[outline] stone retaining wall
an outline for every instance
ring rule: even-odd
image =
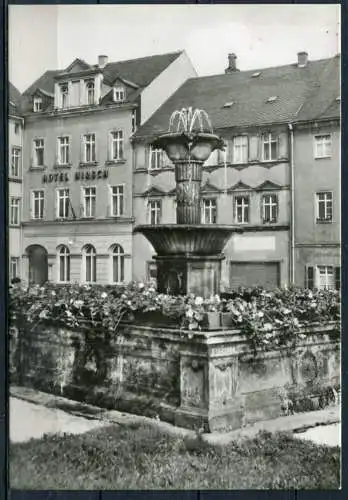
[[[306,336],[298,347],[290,353],[278,350],[260,354],[255,358],[250,351],[247,340],[238,330],[196,332],[190,340],[187,332],[174,329],[123,324],[114,339],[110,333],[95,335],[100,339],[88,343],[88,330],[75,330],[47,324],[33,331],[16,329],[11,336],[10,368],[13,383],[118,410],[155,417],[188,428],[203,428],[205,432],[237,429],[257,421],[273,418],[289,413],[319,409],[335,401],[340,384],[340,339],[335,324],[313,325],[303,330]]]

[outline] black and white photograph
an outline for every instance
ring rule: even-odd
[[[335,490],[341,489],[341,24],[339,4],[291,4],[55,5],[9,5],[8,10],[8,41],[7,204],[9,439],[9,488],[15,490]]]

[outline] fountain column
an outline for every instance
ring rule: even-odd
[[[202,178],[202,162],[190,160],[192,161],[179,162],[175,162],[175,170],[176,192],[177,207],[176,211],[177,219],[177,224],[182,224],[195,225],[200,224],[201,219],[200,193]]]

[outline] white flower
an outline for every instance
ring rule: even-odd
[[[40,312],[39,317],[39,318],[44,319],[48,317],[48,310],[44,310]]]
[[[73,315],[70,311],[66,311],[66,315],[69,317],[72,317]]]
[[[139,289],[143,289],[145,285],[143,283],[139,283],[138,285]]]
[[[199,296],[197,296],[195,300],[195,305],[197,305],[198,306],[203,304],[203,298]]]
[[[188,309],[185,314],[186,314],[186,317],[191,318],[193,317],[193,313],[192,309]]]
[[[282,312],[285,314],[290,314],[291,312],[291,310],[286,308],[284,308]]]
[[[56,296],[56,292],[54,291],[52,291],[51,294],[52,296]]]
[[[103,299],[107,297],[107,293],[105,292],[104,291],[101,295],[102,300]]]
[[[273,328],[272,324],[268,323],[265,323],[263,328],[266,332],[267,331],[273,330]]]
[[[81,300],[76,300],[74,303],[75,307],[79,307],[78,308],[82,307],[83,303],[83,301]]]
[[[262,312],[258,312],[257,315],[260,319],[261,318],[264,316],[264,313]]]

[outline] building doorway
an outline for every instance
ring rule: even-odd
[[[29,283],[41,285],[48,281],[48,257],[47,250],[43,247],[39,245],[32,245],[27,248],[26,252],[28,257],[29,263]]]

